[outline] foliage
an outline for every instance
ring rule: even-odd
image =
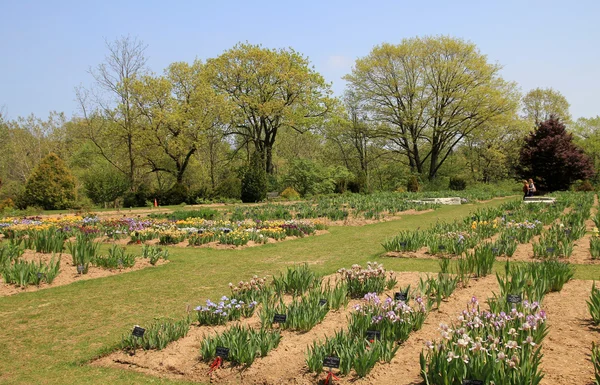
[[[163,249],[155,246],[145,245],[142,248],[142,258],[148,258],[151,265],[155,265],[160,259],[168,260],[169,256],[169,252],[167,248]]]
[[[594,281],[591,292],[589,300],[585,302],[587,302],[588,309],[594,324],[599,325],[600,323],[600,289],[597,288]]]
[[[113,203],[125,193],[130,186],[127,177],[123,174],[114,169],[109,168],[110,166],[101,167],[96,165],[95,167],[86,172],[81,178],[88,197],[96,204],[102,204]]]
[[[152,349],[161,350],[165,348],[170,342],[175,341],[186,336],[190,327],[190,318],[186,318],[176,321],[165,319],[156,321],[145,330],[143,337],[136,337],[129,333],[125,334],[122,339],[120,346],[121,349],[132,352],[138,349],[150,350]]]
[[[95,259],[97,254],[98,254],[100,243],[94,241],[89,237],[81,233],[76,235],[75,243],[71,241],[67,243],[67,248],[72,257],[72,261],[73,265],[78,267],[79,274],[87,274],[90,262]],[[82,270],[79,272],[80,266]]]
[[[242,202],[249,203],[259,202],[265,199],[267,194],[267,177],[264,165],[264,159],[261,153],[256,150],[252,155],[248,167],[247,167],[242,180],[241,197]]]
[[[466,189],[467,184],[465,179],[460,177],[451,177],[449,183],[449,189],[455,191],[462,191]]]
[[[420,356],[421,375],[426,383],[460,385],[465,380],[479,380],[486,384],[493,383],[511,385],[538,385],[543,377],[540,366],[542,354],[540,344],[547,333],[545,312],[540,309],[538,304],[524,304],[521,309],[506,313],[494,313],[480,310],[477,300],[474,296],[466,310],[461,313],[455,325],[440,324],[441,339],[435,342],[429,341]],[[524,328],[523,317],[527,320]],[[520,312],[523,316],[515,316]]]
[[[254,330],[246,327],[235,325],[223,332],[213,336],[208,336],[203,339],[200,349],[200,354],[203,360],[208,362],[216,358],[216,347],[223,347],[229,349],[228,360],[237,365],[250,366],[257,357],[265,357],[270,351],[278,346],[281,339],[281,335],[279,330],[268,330],[264,329],[258,330]]]
[[[417,176],[413,175],[411,175],[407,181],[406,190],[410,192],[418,192],[420,189],[419,182]]]
[[[307,263],[292,267],[288,267],[285,273],[273,278],[273,285],[277,294],[291,294],[295,296],[301,295],[312,288],[318,287],[321,282],[321,277],[309,269]]]
[[[38,286],[43,282],[50,284],[54,281],[60,270],[60,256],[57,261],[53,255],[51,260],[47,263],[40,262],[29,262],[20,260],[16,257],[11,265],[10,260],[5,260],[0,266],[0,270],[4,282],[8,284],[15,284],[18,286],[25,288],[29,285],[36,285]]]
[[[435,179],[440,168],[461,140],[479,129],[492,119],[505,114],[515,114],[518,96],[514,84],[504,81],[500,76],[500,66],[488,63],[486,57],[470,42],[447,36],[429,36],[404,39],[399,45],[385,44],[378,45],[366,56],[357,60],[350,74],[344,77],[350,88],[365,104],[372,118],[386,127],[382,133],[397,150],[405,155],[411,171],[425,176],[429,179]]]
[[[256,45],[239,43],[216,58],[207,60],[207,78],[218,94],[223,96],[231,113],[231,120],[228,127],[228,133],[237,136],[242,144],[252,143],[256,151],[264,155],[263,169],[273,175],[273,147],[279,131],[292,130],[303,132],[320,123],[330,107],[331,102],[329,98],[330,88],[321,75],[312,68],[307,58],[292,49],[269,49]]]
[[[280,193],[280,196],[285,199],[290,200],[297,200],[300,198],[300,194],[292,187],[288,187]]]
[[[573,135],[567,132],[564,124],[554,116],[547,120],[539,123],[535,131],[525,138],[525,142],[520,153],[520,161],[517,170],[520,177],[526,179],[533,178],[537,184],[539,190],[566,190],[575,181],[589,179],[594,176],[594,169],[591,161],[578,146],[573,143]]]
[[[558,118],[563,122],[568,123],[570,120],[570,116],[569,109],[570,105],[564,96],[558,91],[551,88],[545,89],[537,88],[529,91],[522,99],[524,116],[535,124],[538,124],[549,119],[552,115]]]
[[[348,289],[348,295],[352,298],[360,298],[369,293],[374,293],[379,294],[383,292],[385,288],[390,288],[396,281],[393,271],[386,272],[382,264],[379,264],[375,262],[367,262],[367,267],[363,268],[357,264],[352,265],[351,269],[341,268],[338,272],[346,282]],[[386,277],[388,272],[389,274],[389,278]]]
[[[22,203],[26,206],[40,206],[47,210],[68,208],[75,199],[75,180],[71,173],[62,160],[55,153],[51,153],[44,157],[32,172],[26,183]]]
[[[114,244],[108,249],[108,255],[97,255],[92,258],[90,262],[94,265],[99,267],[111,269],[116,269],[129,268],[135,266],[135,255],[126,252],[125,248]]]

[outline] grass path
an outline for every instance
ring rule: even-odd
[[[462,217],[477,207],[496,206],[511,198],[475,205],[447,206],[426,214],[406,216],[399,220],[358,227],[332,227],[329,234],[239,250],[185,249],[171,249],[171,264],[99,279],[78,282],[70,285],[0,298],[0,384],[184,384],[184,382],[159,379],[132,372],[98,367],[83,364],[120,340],[121,335],[135,324],[148,325],[156,316],[179,317],[183,316],[187,303],[195,307],[207,298],[228,294],[228,283],[250,278],[254,273],[260,276],[275,273],[294,263],[307,262],[318,272],[331,273],[341,267],[373,260],[383,261],[386,268],[401,271],[438,271],[438,262],[433,260],[386,259],[377,257],[383,253],[381,242],[404,229],[426,228],[438,220],[451,220]],[[586,279],[600,279],[600,265],[579,267],[575,278]]]

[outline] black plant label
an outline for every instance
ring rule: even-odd
[[[408,295],[408,293],[402,292],[396,292],[394,298],[397,301],[407,301]]]
[[[325,357],[323,361],[323,365],[324,367],[333,368],[339,368],[340,363],[340,359],[341,358],[332,356],[333,357]]]
[[[141,338],[144,336],[145,330],[144,328],[138,326],[134,326],[134,328],[132,332],[132,335],[135,337]]]
[[[462,381],[462,385],[484,385],[484,382],[481,380],[470,380],[466,379]]]
[[[508,294],[507,297],[507,302],[510,303],[519,303],[523,300],[522,299],[520,294]]]
[[[366,333],[366,339],[369,341],[380,340],[381,338],[381,332],[377,330],[367,330]]]
[[[319,301],[319,305],[322,306],[326,305],[327,303],[327,299],[320,299]]]
[[[225,360],[228,359],[229,352],[229,348],[221,347],[217,346],[219,347],[216,347],[216,351],[215,353],[217,357],[220,357]]]
[[[273,323],[285,323],[287,319],[287,315],[285,314],[275,314],[273,319]]]

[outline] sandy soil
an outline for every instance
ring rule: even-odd
[[[202,339],[206,335],[221,332],[233,324],[214,327],[193,326],[188,336],[171,344],[163,351],[141,351],[132,356],[119,351],[96,360],[93,365],[133,370],[161,377],[224,384],[314,384],[323,379],[325,375],[318,376],[308,372],[304,362],[307,345],[346,326],[351,307],[359,301],[351,301],[347,309],[329,313],[322,323],[306,333],[283,331],[280,345],[265,358],[257,359],[251,367],[244,370],[233,368],[227,363],[211,377],[207,375],[209,365],[199,360],[199,349]],[[548,312],[549,333],[543,343],[543,354],[542,369],[545,375],[542,385],[592,384],[594,374],[593,367],[589,359],[591,343],[600,341],[600,329],[592,325],[585,302],[591,291],[592,281],[571,281],[558,293],[551,293],[546,296],[543,307]],[[392,362],[388,364],[379,363],[366,378],[358,379],[351,375],[341,379],[338,384],[376,384],[413,385],[422,384],[419,365],[419,355],[425,342],[439,337],[439,323],[452,324],[474,294],[482,302],[498,289],[495,277],[491,276],[470,281],[469,287],[459,289],[437,310],[430,313],[422,329],[411,334],[408,340],[401,346]],[[420,273],[399,273],[398,277],[401,287],[408,284],[417,285]],[[256,313],[252,318],[239,322],[252,327],[260,327]]]
[[[308,373],[305,363],[305,355],[307,347],[312,342],[345,327],[353,304],[360,302],[355,300],[350,302],[348,309],[330,312],[320,324],[307,333],[283,331],[281,344],[266,357],[256,360],[251,367],[243,371],[237,368],[232,368],[226,363],[224,367],[216,372],[211,381],[226,384],[313,384],[323,377]],[[378,364],[368,378],[357,381],[352,375],[342,379],[341,384],[357,383],[366,384],[384,383],[397,384],[412,384],[419,380],[418,357],[425,340],[437,338],[437,329],[440,322],[451,323],[473,295],[488,297],[497,286],[494,276],[479,280],[472,280],[469,287],[465,289],[458,289],[447,302],[442,303],[440,311],[432,311],[420,332],[413,333],[401,348],[392,363],[388,365]],[[223,331],[228,325],[215,327],[193,327],[187,337],[173,343],[162,351],[137,352],[135,356],[130,356],[122,352],[117,352],[93,362],[96,365],[132,369],[138,371],[163,377],[176,378],[202,382],[208,382],[208,364],[199,361],[199,346],[204,335]],[[410,284],[415,288],[420,277],[426,274],[405,272],[397,274],[400,287]],[[240,323],[260,327],[257,315]],[[386,294],[391,295],[393,290]]]
[[[39,286],[29,286],[26,288],[21,288],[14,285],[7,284],[0,280],[0,296],[4,296],[40,290],[60,286],[67,285],[76,281],[86,280],[104,277],[147,268],[152,266],[148,259],[140,258],[136,258],[136,262],[134,266],[130,268],[118,269],[104,269],[89,265],[88,274],[81,275],[77,273],[77,268],[72,262],[72,255],[65,253],[60,254],[61,262],[59,273],[51,285],[43,283]],[[33,251],[28,250],[23,254],[22,259],[28,261],[37,261],[41,260],[46,263],[51,260],[52,254],[37,253]],[[156,266],[160,266],[169,262],[162,259],[157,262]],[[60,255],[56,254],[56,259]]]
[[[543,342],[543,350],[542,369],[545,374],[542,385],[552,385],[592,384],[594,372],[593,366],[590,360],[591,344],[600,342],[600,329],[592,325],[586,302],[590,295],[592,281],[575,280],[566,284],[561,292],[547,294],[543,303],[543,307],[548,314],[549,333]]]

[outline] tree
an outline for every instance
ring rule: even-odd
[[[147,47],[142,41],[130,36],[124,36],[112,42],[106,42],[108,53],[104,62],[89,71],[95,80],[96,89],[92,92],[81,87],[76,90],[76,96],[80,106],[83,117],[82,122],[85,126],[84,137],[94,144],[99,154],[108,162],[127,177],[131,188],[136,189],[135,182],[139,158],[139,112],[136,107],[133,92],[133,84],[135,79],[146,72],[146,62],[145,51]]]
[[[357,184],[360,191],[370,191],[370,172],[373,162],[383,154],[373,142],[382,137],[381,130],[375,122],[369,120],[363,101],[351,90],[347,90],[342,98],[343,106],[333,111],[334,118],[327,122],[324,129],[326,138],[334,144],[340,154],[345,167],[357,174]]]
[[[267,175],[264,166],[264,160],[262,152],[255,151],[251,156],[250,161],[244,173],[241,189],[241,200],[245,203],[252,203],[259,202],[265,199],[267,195]]]
[[[552,116],[547,120],[540,123],[535,130],[526,137],[524,145],[520,152],[520,161],[517,171],[522,179],[532,178],[536,181],[539,189],[548,191],[561,190],[566,190],[574,181],[590,179],[595,175],[593,165],[589,157],[583,153],[582,149],[573,143],[573,135],[567,132],[564,125],[558,117]]]
[[[530,129],[526,121],[518,117],[515,112],[512,116],[507,114],[491,120],[484,125],[481,130],[476,131],[466,138],[465,143],[460,152],[466,159],[467,168],[470,172],[470,179],[477,180],[487,183],[504,179],[512,176],[517,163],[523,139]]]
[[[86,191],[86,195],[96,204],[105,205],[109,203],[113,203],[125,193],[129,188],[128,181],[125,175],[121,173],[115,172],[111,165],[104,166],[96,164],[93,168],[89,169],[81,178]]]
[[[500,66],[487,63],[486,57],[480,53],[474,44],[449,36],[404,39],[400,45],[383,44],[374,48],[368,56],[358,59],[351,73],[343,78],[349,82],[349,86],[364,103],[372,119],[389,128],[386,135],[391,147],[405,155],[411,171],[426,175],[430,180],[435,178],[440,168],[458,143],[493,118],[513,110],[518,100],[515,84],[504,81],[499,74]]]
[[[182,62],[170,64],[164,76],[145,76],[133,82],[132,91],[136,106],[140,110],[141,122],[141,140],[144,145],[141,154],[149,162],[152,172],[166,172],[174,177],[176,184],[182,184],[185,172],[192,157],[197,151],[201,140],[209,131],[216,130],[220,117],[223,113],[221,100],[204,78],[202,62],[197,61],[190,65]]]
[[[288,129],[304,132],[315,127],[329,110],[331,102],[329,96],[331,92],[323,77],[309,66],[309,60],[292,49],[267,49],[257,45],[239,44],[218,57],[207,61],[207,70],[210,82],[218,92],[225,96],[232,113],[232,118],[227,126],[227,133],[239,137],[238,147],[244,147],[251,142],[256,150],[264,154],[265,169],[269,174],[273,174],[273,149],[279,130]]]
[[[23,206],[39,206],[46,210],[59,209],[65,209],[69,207],[75,199],[75,180],[63,161],[55,153],[50,153],[38,164],[27,181],[23,198]]]
[[[572,125],[572,130],[575,135],[575,140],[578,145],[582,147],[585,153],[591,158],[596,170],[600,170],[600,115],[593,118],[580,118]]]
[[[569,109],[570,105],[564,96],[560,92],[550,88],[545,89],[537,88],[530,91],[524,96],[522,101],[524,117],[537,125],[541,122],[548,120],[553,115],[565,122],[570,122],[570,116]]]

